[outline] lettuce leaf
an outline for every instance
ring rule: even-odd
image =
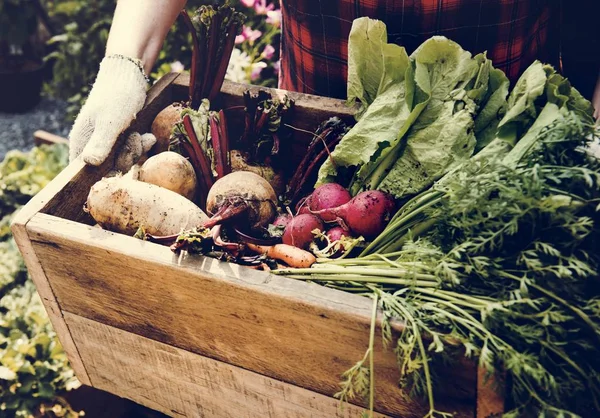
[[[332,153],[335,165],[329,159],[320,167],[317,185],[334,181],[338,173],[338,167],[351,167],[366,164],[379,149],[381,144],[392,142],[396,138],[404,120],[408,117],[412,103],[412,89],[406,87],[405,78],[412,82],[412,77],[407,77],[411,70],[409,58],[404,48],[388,43],[385,23],[366,18],[359,18],[354,21],[350,34],[348,52],[349,59],[348,82],[348,100],[359,101],[360,107],[357,116],[358,121]]]
[[[397,197],[415,193],[432,184],[434,180],[442,176],[454,165],[467,159],[472,155],[475,145],[474,118],[481,100],[487,96],[490,62],[482,54],[474,58],[457,44],[443,37],[433,37],[422,44],[411,56],[415,64],[416,97],[422,96],[427,98],[420,102],[421,111],[416,119],[407,130],[404,138],[383,152],[379,162],[375,163],[376,168],[369,176],[366,182],[361,181],[360,188],[383,190]],[[355,194],[360,190],[356,182],[351,190]]]

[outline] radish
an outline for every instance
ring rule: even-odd
[[[395,203],[392,196],[386,193],[376,190],[361,192],[348,202],[338,207],[325,209],[315,212],[323,221],[328,222],[341,221],[345,225],[355,234],[363,237],[367,239],[373,238],[382,232],[392,216],[395,209]]]
[[[314,238],[312,231],[316,229],[322,231],[324,230],[323,224],[317,216],[310,214],[303,214],[292,218],[285,229],[282,239],[284,244],[292,245],[299,248],[307,249]]]
[[[313,212],[338,207],[350,201],[352,198],[351,194],[342,186],[336,183],[327,183],[316,188],[307,200],[309,209]]]
[[[178,234],[181,230],[195,228],[208,219],[205,213],[192,202],[175,192],[156,185],[122,177],[109,177],[98,181],[91,187],[84,210],[90,214],[99,225],[108,230],[125,234],[133,235],[141,225],[148,234],[163,236]]]
[[[278,216],[273,223],[274,226],[279,226],[285,228],[293,218],[292,215],[288,214],[289,213],[285,213]]]
[[[296,215],[306,214],[310,214],[311,212],[309,208],[310,197],[312,196],[308,195],[300,200],[297,204],[295,208],[296,212]]]
[[[331,253],[331,257],[339,257],[346,249],[343,244],[339,242],[343,237],[350,237],[351,235],[349,231],[340,226],[334,226],[327,231],[326,235],[329,240],[330,245],[335,245],[333,248],[333,252]]]
[[[350,235],[349,231],[345,230],[343,227],[339,226],[334,226],[327,231],[326,235],[329,239],[330,241],[335,242],[333,241],[338,241],[343,237],[349,237]]]

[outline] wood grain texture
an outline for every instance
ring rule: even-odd
[[[55,290],[59,304],[63,310],[183,349],[228,363],[330,396],[339,390],[340,375],[363,356],[368,343],[371,303],[368,299],[316,285],[275,276],[208,258],[193,256],[176,256],[168,248],[39,213],[27,225],[34,247]],[[397,386],[398,374],[395,356],[390,350],[382,350],[378,336],[375,360],[377,391],[376,403],[378,411],[408,418],[423,416],[425,405],[421,401],[404,399]],[[441,382],[437,399],[440,408],[458,412],[456,417],[474,417],[476,370],[472,364],[468,363],[452,368],[439,369]]]
[[[76,342],[89,369],[91,379],[95,387],[111,392],[116,392],[136,402],[174,417],[213,418],[359,418],[363,409],[350,404],[340,412],[338,400],[218,361],[183,350],[69,313],[65,312],[66,321],[74,331]],[[376,418],[385,418],[380,414],[376,414]]]
[[[36,287],[54,330],[60,337],[60,341],[67,355],[71,365],[78,379],[84,384],[90,385],[90,381],[85,368],[78,351],[73,341],[72,336],[65,322],[60,308],[36,253],[33,248],[26,227],[27,224],[35,213],[35,210],[43,205],[47,195],[51,194],[52,190],[43,189],[33,200],[30,204],[22,208],[12,220],[11,229],[14,238],[21,253],[29,273]]]

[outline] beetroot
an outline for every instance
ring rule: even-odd
[[[292,245],[299,248],[306,249],[313,240],[314,238],[312,231],[316,229],[323,231],[323,224],[317,216],[310,214],[303,214],[292,218],[285,229],[282,239],[284,244]]]
[[[386,225],[393,215],[395,208],[395,203],[391,195],[377,190],[361,192],[348,202],[338,207],[320,210],[319,212],[313,212],[326,222],[341,221],[355,234],[363,237],[367,239],[373,238],[383,231]]]
[[[310,210],[314,212],[326,209],[338,207],[350,201],[352,197],[350,193],[342,186],[336,183],[327,183],[316,188],[307,201]]]

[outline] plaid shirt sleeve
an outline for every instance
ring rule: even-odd
[[[284,89],[338,98],[346,98],[347,58],[348,38],[353,19],[364,16],[378,19],[386,23],[388,31],[388,41],[404,46],[409,54],[426,39],[434,35],[442,35],[457,42],[465,49],[475,54],[486,50],[495,67],[502,69],[513,83],[527,66],[537,59],[558,66],[560,46],[559,26],[560,0],[282,0],[283,22],[282,26],[280,87]]]

